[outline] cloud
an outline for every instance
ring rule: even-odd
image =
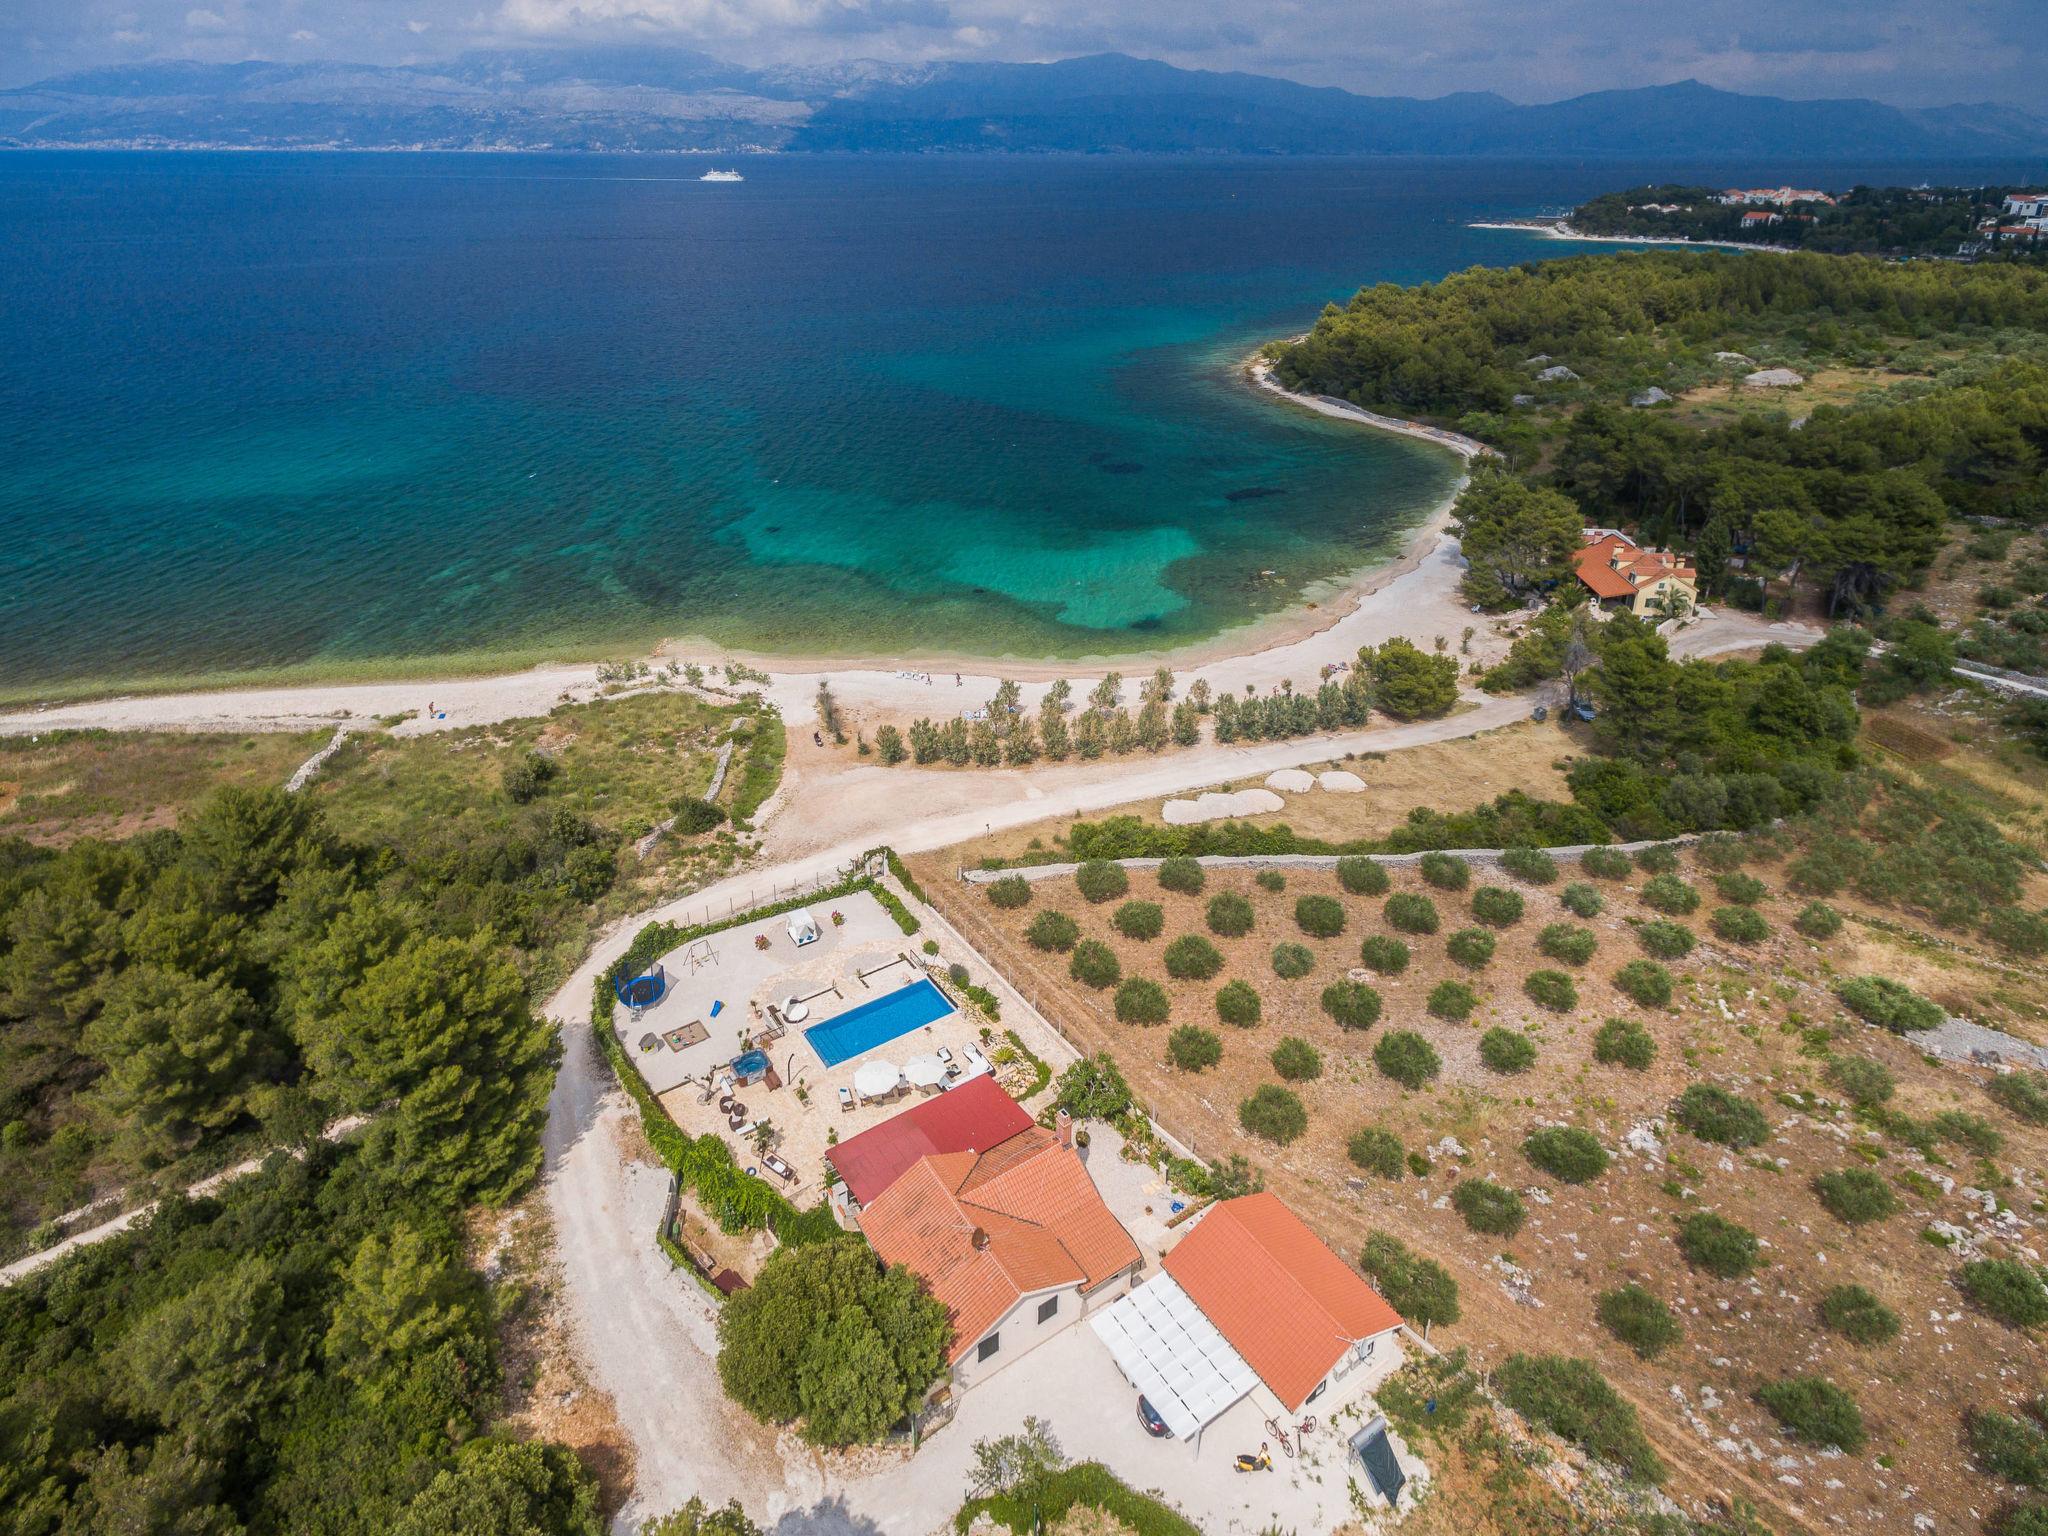
[[[186,27],[193,31],[218,31],[226,28],[227,22],[224,16],[217,11],[195,8],[187,12],[184,19]]]
[[[406,24],[407,30],[416,35],[427,32],[431,27],[432,23],[419,19],[411,19]]]
[[[321,41],[319,34],[307,29],[301,28],[290,34],[289,41],[300,44],[309,44]]]
[[[125,47],[145,44],[149,40],[147,33],[128,27],[124,27],[112,32],[111,39],[114,43]]]

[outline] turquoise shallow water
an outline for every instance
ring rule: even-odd
[[[1234,360],[1367,280],[1418,281],[1466,264],[1556,255],[1567,247],[1464,227],[1467,219],[1569,200],[1641,169],[1476,162],[1085,159],[751,159],[743,185],[703,185],[693,161],[502,156],[0,155],[0,347],[0,688],[300,665],[371,670],[379,660],[703,636],[739,649],[791,652],[1061,656],[1155,650],[1215,636],[1387,551],[1454,479],[1444,454],[1272,406],[1237,382]]]

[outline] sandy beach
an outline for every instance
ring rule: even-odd
[[[1506,642],[1462,602],[1456,589],[1464,567],[1448,525],[1459,484],[1417,525],[1396,557],[1308,591],[1290,609],[1174,651],[1049,662],[915,655],[865,659],[752,655],[690,642],[665,642],[651,660],[699,663],[709,670],[735,659],[771,676],[762,691],[794,723],[809,718],[819,682],[827,680],[844,707],[880,718],[948,717],[983,702],[1001,678],[1019,681],[1030,708],[1054,679],[1066,677],[1080,694],[1111,669],[1134,681],[1160,664],[1171,667],[1186,685],[1200,676],[1214,689],[1315,688],[1325,665],[1350,661],[1361,647],[1401,635],[1429,648],[1437,635],[1456,649],[1467,624],[1475,627],[1470,656],[1487,661],[1504,651]],[[333,683],[107,697],[0,714],[0,735],[59,729],[296,730],[407,717],[391,727],[399,735],[463,728],[547,713],[560,704],[586,701],[605,692],[594,664],[560,664],[494,676]],[[1276,383],[1262,359],[1246,361],[1245,380],[1287,406],[1426,441],[1466,459],[1486,451],[1483,444],[1433,427],[1375,415],[1338,399],[1291,394]]]
[[[1577,231],[1563,220],[1472,221],[1467,228],[1515,231],[1547,238],[1589,243],[1610,243],[1637,246],[1669,246],[1791,253],[1795,248],[1778,245],[1728,241],[1696,240],[1679,237],[1623,236],[1597,235]]]

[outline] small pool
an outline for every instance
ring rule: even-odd
[[[921,979],[803,1030],[806,1039],[826,1067],[833,1066],[873,1049],[908,1032],[950,1015],[955,1010],[940,990],[928,979]]]

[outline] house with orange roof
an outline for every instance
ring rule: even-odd
[[[1084,1315],[1123,1294],[1143,1260],[1136,1244],[1104,1202],[1072,1142],[1070,1123],[1063,1118],[1057,1131],[1032,1124],[986,1149],[937,1152],[919,1157],[863,1205],[859,1227],[884,1263],[905,1265],[925,1282],[952,1320],[951,1381],[963,1390],[1004,1367]]]
[[[1604,610],[1626,610],[1640,617],[1658,618],[1682,616],[1698,606],[1697,571],[1672,551],[1643,548],[1623,533],[1605,529],[1587,529],[1584,543],[1573,558],[1576,578],[1590,592],[1596,605]]]
[[[1199,1215],[1162,1261],[1163,1273],[1099,1314],[1090,1324],[1116,1359],[1120,1369],[1177,1437],[1197,1442],[1204,1429],[1248,1398],[1259,1420],[1278,1418],[1290,1423],[1312,1403],[1325,1413],[1385,1379],[1403,1360],[1397,1334],[1404,1322],[1390,1305],[1273,1193],[1262,1192],[1217,1203]]]

